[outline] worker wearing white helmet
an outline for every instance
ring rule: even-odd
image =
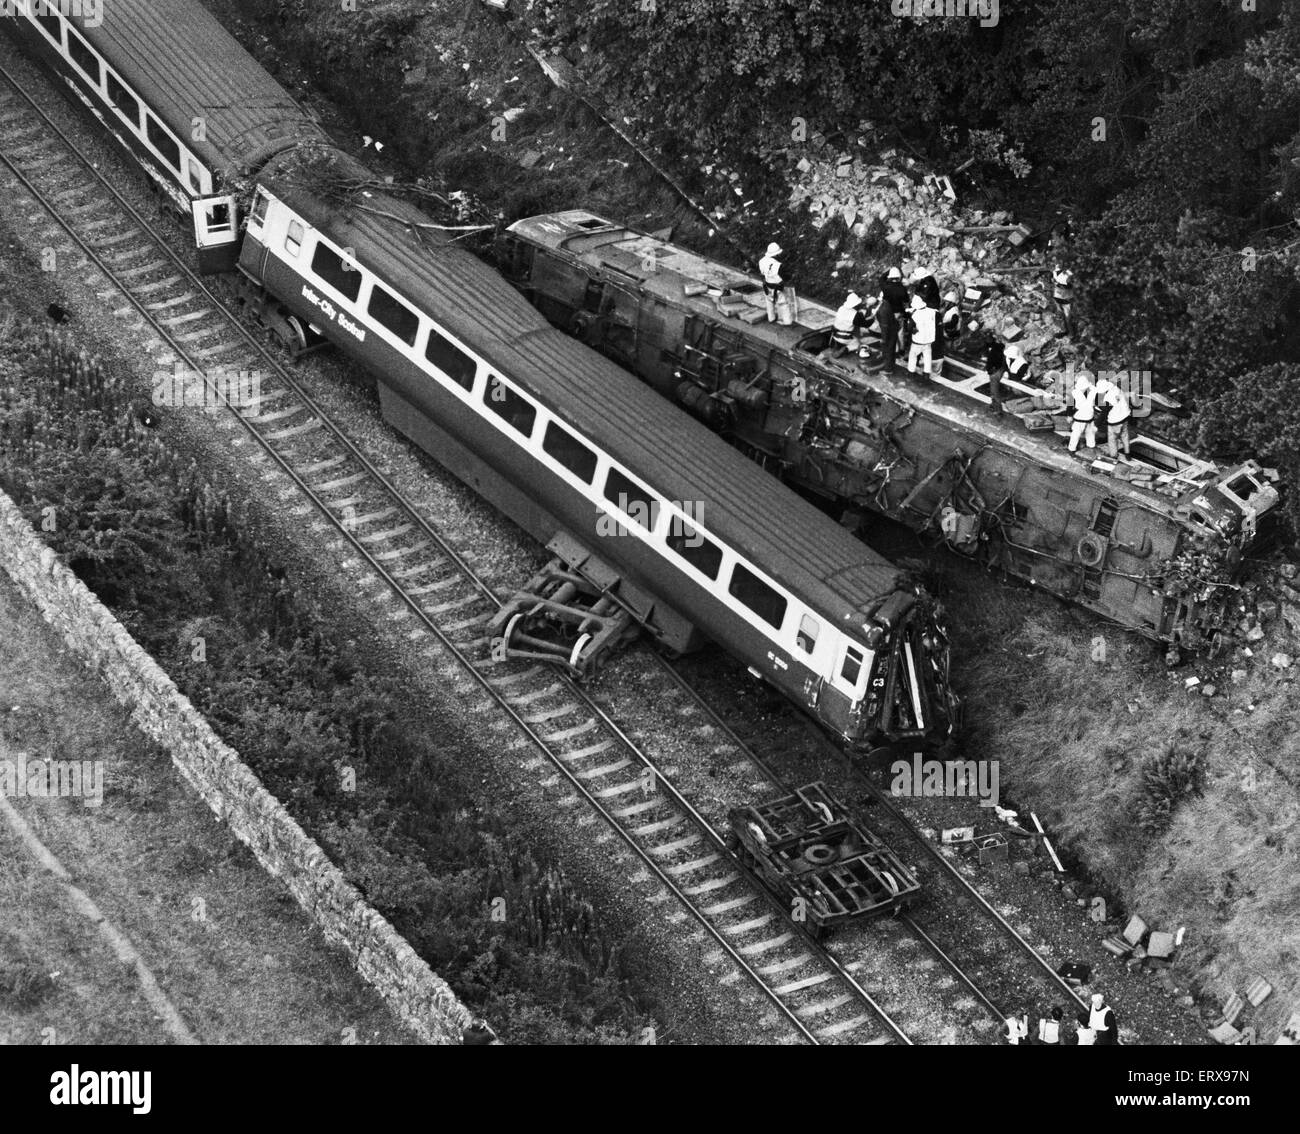
[[[953,289],[943,295],[942,313],[940,322],[946,339],[954,340],[960,336],[962,328],[962,313],[958,293]]]
[[[831,335],[832,343],[839,348],[838,356],[853,350],[865,357],[866,353],[865,345],[860,333],[870,321],[870,317],[864,309],[864,300],[855,292],[851,292],[837,311],[834,318]]]
[[[1093,449],[1096,445],[1096,426],[1094,422],[1096,398],[1096,389],[1088,371],[1082,371],[1076,376],[1072,394],[1073,418],[1069,446],[1070,453],[1076,452],[1081,438],[1085,441],[1086,448]]]
[[[926,304],[922,296],[914,295],[909,313],[912,331],[908,360],[908,372],[917,373],[917,361],[923,362],[923,371],[928,377],[932,370],[932,350],[936,335],[936,311]]]
[[[918,266],[912,274],[909,280],[915,294],[919,294],[923,298],[927,305],[937,311],[940,307],[940,295],[937,281],[931,271],[927,267]]]
[[[778,322],[784,326],[792,325],[794,320],[788,277],[780,258],[784,251],[778,243],[773,242],[768,245],[766,253],[759,261],[758,266],[762,277],[768,322]]]
[[[1009,377],[1022,382],[1028,382],[1031,377],[1030,365],[1023,355],[1020,348],[1013,343],[1005,347],[1006,366]]]
[[[1117,459],[1119,445],[1122,441],[1126,457],[1130,454],[1129,420],[1133,414],[1127,393],[1109,377],[1103,377],[1096,385],[1099,410],[1104,410],[1107,429],[1107,450],[1112,459]]]
[[[1057,264],[1052,270],[1053,286],[1053,299],[1062,315],[1066,334],[1072,334],[1072,320],[1071,316],[1074,293],[1073,282],[1073,272]]]

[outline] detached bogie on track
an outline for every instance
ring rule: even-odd
[[[802,920],[813,937],[819,937],[832,927],[854,918],[896,914],[908,906],[921,887],[914,874],[884,842],[858,822],[846,805],[820,781],[797,789],[794,794],[760,805],[731,809],[728,846],[755,875],[784,902],[788,902],[795,920]]]

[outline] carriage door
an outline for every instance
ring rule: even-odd
[[[234,195],[196,199],[191,202],[199,273],[210,274],[233,271],[238,261],[238,230],[236,222],[236,207]]]

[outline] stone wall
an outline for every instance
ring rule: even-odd
[[[426,1043],[457,1045],[472,1016],[444,980],[437,976],[390,924],[372,908],[229,746],[225,745],[168,676],[83,583],[46,546],[7,495],[0,493],[0,564],[79,658],[105,681],[117,699],[133,709],[133,718],[142,731],[168,751],[179,772],[273,876],[282,881],[331,942],[343,948],[360,974],[377,989],[394,1013]]]

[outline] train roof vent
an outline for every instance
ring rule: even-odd
[[[577,227],[588,229],[593,229],[607,227],[608,222],[599,218],[589,218],[589,219],[577,222]]]

